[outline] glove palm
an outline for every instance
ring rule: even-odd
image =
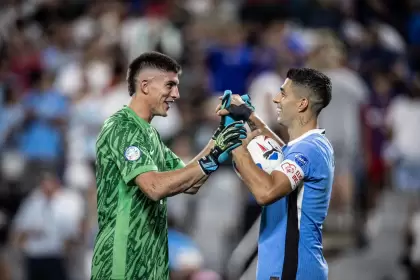
[[[230,152],[241,145],[242,145],[242,139],[246,139],[247,133],[243,122],[239,121],[230,124],[220,131],[215,140],[215,146],[211,150],[209,154],[198,161],[202,169],[206,174],[210,174],[218,169],[219,165],[228,159]]]

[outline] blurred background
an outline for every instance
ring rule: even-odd
[[[66,279],[89,280],[90,263],[96,230],[95,141],[105,119],[129,102],[125,80],[127,64],[142,52],[154,50],[169,54],[183,65],[180,88],[181,99],[172,107],[168,118],[157,118],[152,122],[170,148],[187,163],[204,147],[219,123],[214,111],[218,97],[226,88],[240,94],[249,93],[259,115],[287,141],[287,132],[277,124],[272,99],[282,85],[287,68],[307,66],[323,71],[333,80],[332,104],[320,114],[321,123],[335,149],[336,170],[332,201],[324,230],[324,251],[328,261],[331,280],[360,279],[367,280],[420,279],[420,1],[412,0],[121,0],[90,1],[86,0],[1,0],[0,7],[0,266],[0,280],[41,279]],[[196,196],[180,195],[169,199],[169,239],[171,279],[255,279],[256,245],[260,208],[230,166],[226,165],[213,175]]]

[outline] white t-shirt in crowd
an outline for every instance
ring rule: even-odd
[[[79,233],[81,221],[84,215],[83,199],[75,192],[68,190],[61,190],[49,200],[39,189],[35,189],[22,203],[15,218],[14,223],[15,230],[21,232],[36,232],[40,235],[29,235],[24,245],[23,249],[26,255],[32,257],[43,257],[62,256],[64,252],[65,241],[76,237]]]
[[[392,143],[398,154],[403,159],[415,162],[420,162],[420,147],[419,143],[420,135],[420,100],[410,99],[410,98],[401,96],[394,99],[390,104],[386,119],[388,127],[392,130],[393,136]]]
[[[324,72],[331,79],[332,87],[332,98],[330,104],[321,111],[319,118],[319,123],[320,127],[326,130],[326,134],[335,149],[336,160],[345,168],[350,168],[353,160],[359,154],[361,143],[361,129],[360,112],[362,105],[368,101],[368,96],[369,90],[366,84],[356,72],[346,68],[339,68],[330,70]]]
[[[76,62],[77,63],[70,64],[62,68],[59,72],[56,79],[55,83],[55,87],[65,94],[67,96],[71,98],[75,96],[80,90],[82,85],[83,77],[82,67],[80,63]],[[109,82],[111,78],[111,70],[109,64],[101,61],[91,61],[87,67],[87,74],[86,72],[88,83],[92,92],[99,93],[103,91],[106,86],[108,86]]]
[[[250,94],[252,104],[255,106],[255,112],[266,124],[270,126],[275,125],[277,121],[276,106],[273,102],[275,95],[280,92],[280,89],[283,83],[283,79],[275,72],[268,71],[262,73],[253,80],[249,88],[249,96]]]
[[[126,105],[128,105],[131,99],[129,95],[127,86],[125,82],[117,85],[107,91],[104,95],[100,97],[102,100],[102,116],[103,120],[108,118]]]

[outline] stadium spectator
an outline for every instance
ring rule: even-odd
[[[332,33],[319,32],[318,35],[318,46],[314,46],[314,49],[308,60],[308,65],[324,72],[331,78],[332,86],[332,94],[331,105],[326,108],[320,115],[320,127],[325,128],[329,139],[334,147],[335,159],[335,180],[334,187],[332,192],[333,198],[331,202],[333,208],[337,210],[331,213],[330,220],[335,228],[348,229],[352,227],[352,223],[353,211],[352,207],[353,197],[357,180],[361,170],[357,170],[363,163],[364,152],[362,148],[361,110],[363,105],[367,103],[369,90],[366,84],[358,74],[347,66],[347,55],[343,46]]]
[[[420,85],[419,80],[420,76],[417,72],[413,78],[413,85],[405,95],[401,95],[391,101],[386,119],[387,126],[392,136],[391,144],[392,154],[390,159],[394,168],[394,185],[398,190],[418,193],[420,189],[420,173],[417,171],[420,170],[420,145],[414,140],[419,138],[418,122],[420,119]]]
[[[16,216],[14,221],[13,232],[13,238],[15,246],[23,251],[25,258],[25,270],[27,279],[43,279],[47,280],[60,279],[68,279],[68,272],[66,272],[66,258],[71,242],[78,239],[80,232],[80,224],[82,215],[80,201],[78,197],[61,188],[58,177],[52,171],[41,171],[39,174],[39,187],[35,188],[30,194],[22,203]]]
[[[25,126],[19,138],[19,149],[22,153],[26,161],[25,173],[26,177],[22,184],[27,192],[33,187],[33,180],[42,168],[46,168],[60,172],[60,167],[63,163],[64,139],[64,129],[66,128],[68,112],[68,102],[60,93],[52,87],[54,77],[52,73],[42,71],[38,71],[31,74],[32,89],[25,96],[22,102],[25,110]]]
[[[209,48],[207,55],[207,66],[209,70],[210,78],[211,82],[210,87],[212,93],[219,96],[225,89],[229,89],[233,92],[244,94],[247,92],[247,87],[250,81],[251,75],[256,61],[252,49],[246,44],[244,31],[238,23],[227,23],[225,28],[221,29],[219,35],[221,39],[221,43],[215,44]]]

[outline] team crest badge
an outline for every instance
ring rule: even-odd
[[[141,155],[141,152],[139,148],[134,146],[129,146],[131,147],[126,148],[124,155],[127,160],[130,161],[135,161],[139,159]]]

